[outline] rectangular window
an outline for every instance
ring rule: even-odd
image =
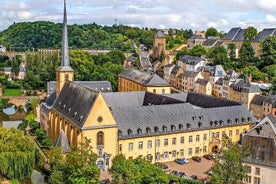
[[[150,140],[149,139],[147,147],[150,148],[152,148],[152,141]]]
[[[168,146],[168,139],[164,139],[164,146]]]
[[[168,152],[164,152],[163,155],[164,160],[165,159],[168,158]]]
[[[180,143],[183,144],[184,144],[184,136],[180,138]],[[276,111],[275,110],[275,112],[276,112]]]
[[[207,134],[204,134],[203,136],[203,140],[206,141],[207,139]]]
[[[132,151],[133,149],[133,143],[129,143],[129,151]]]
[[[237,129],[236,132],[236,136],[240,135],[239,134],[239,129]]]
[[[184,157],[184,149],[180,149],[180,157]]]
[[[212,135],[212,139],[216,138],[215,137],[215,133],[213,131]]]
[[[200,140],[200,136],[198,135],[196,135],[196,142],[199,142]]]
[[[173,138],[172,141],[172,145],[176,145],[176,138]]]
[[[189,143],[193,142],[192,141],[192,136],[189,136]]]
[[[219,139],[220,135],[220,133],[218,132],[216,132],[216,138]]]
[[[199,153],[199,147],[196,147],[195,150],[195,154],[198,155]]]
[[[160,147],[160,139],[157,139],[156,142],[156,147]]]
[[[246,183],[251,184],[251,176],[246,176],[244,180],[245,182]]]
[[[188,155],[191,156],[192,154],[192,148],[189,148],[188,151]]]
[[[156,155],[156,160],[159,160],[160,158],[160,152],[157,152]]]
[[[247,173],[251,173],[251,166],[246,166]]]
[[[226,134],[224,130],[222,133],[222,138],[225,138]]]
[[[260,184],[260,178],[256,177],[254,177],[254,184]]]
[[[229,137],[232,137],[232,130],[229,130]]]
[[[119,152],[122,152],[122,144],[119,144]]]
[[[255,171],[255,175],[260,175],[260,168],[257,168],[256,166]]]
[[[138,148],[141,149],[143,149],[143,142],[141,140],[138,144]]]
[[[175,158],[176,156],[176,150],[173,150],[172,153],[172,157]]]
[[[207,151],[207,146],[203,146],[203,153],[206,153]]]

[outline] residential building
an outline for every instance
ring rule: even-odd
[[[171,72],[170,77],[170,82],[171,86],[176,87],[177,87],[178,77],[182,72],[183,74],[184,69],[179,66],[175,65]]]
[[[183,91],[187,92],[191,92],[195,91],[195,83],[199,77],[200,78],[202,79],[203,77],[201,74],[201,72],[190,71],[186,71],[178,75],[177,81],[178,80],[177,84],[177,88]]]
[[[262,119],[269,114],[271,114],[274,116],[276,116],[276,95],[255,95],[252,100],[250,106],[250,110],[257,119]]]
[[[249,157],[243,160],[244,164],[248,167],[249,172],[247,178],[245,179],[245,183],[252,184],[275,184],[276,168],[276,147],[275,143],[276,137],[276,119],[271,113],[263,119],[254,127],[242,137],[242,144],[246,146],[250,145]]]
[[[169,64],[164,66],[163,67],[163,78],[166,82],[170,83],[170,76],[172,71],[175,66],[174,64]]]
[[[195,92],[198,93],[208,95],[212,95],[212,86],[210,82],[211,81],[209,81],[205,79],[198,78],[195,83]]]
[[[184,56],[179,58],[178,62],[177,60],[177,65],[183,68],[185,72],[186,71],[195,71],[193,72],[197,71],[197,69],[206,65],[206,59],[202,57],[193,56],[187,55]]]
[[[229,98],[229,89],[232,84],[238,79],[239,75],[238,73],[237,73],[233,70],[229,70],[226,75],[224,78],[223,76],[222,89],[223,87],[222,92],[222,98],[230,99]]]
[[[187,40],[187,48],[191,49],[195,46],[198,45],[202,45],[205,40],[206,40],[205,35],[205,31],[195,31],[195,34]]]
[[[223,78],[219,78],[212,86],[213,91],[212,92],[213,96],[217,97],[222,98],[223,92]]]
[[[261,94],[261,91],[258,85],[252,84],[250,82],[246,81],[243,79],[238,79],[230,86],[229,95],[229,99],[232,100],[237,101],[241,103],[248,109],[250,109],[250,104],[255,95],[260,94]]]
[[[169,84],[164,80],[156,74],[152,73],[153,72],[142,71],[130,68],[126,68],[124,72],[119,75],[118,90],[119,92],[136,91],[147,91],[159,94],[170,93],[171,93],[171,88]]]

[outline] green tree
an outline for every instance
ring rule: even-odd
[[[0,149],[1,147],[0,156],[0,173],[6,177],[10,179],[16,179],[20,180],[27,179],[31,178],[31,174],[32,174],[35,162],[35,147],[32,141],[27,137],[23,133],[23,132],[14,128],[9,129],[9,130],[4,128],[0,128]]]
[[[253,48],[251,44],[252,43],[248,41],[244,41],[239,52],[241,63],[243,67],[244,65],[245,67],[246,63],[254,62],[256,58],[255,57],[255,53]]]
[[[185,56],[186,55],[190,55],[190,50],[186,49],[183,50],[178,52],[177,52],[176,56],[176,60],[177,60],[181,57]]]
[[[82,183],[99,183],[99,170],[96,164],[96,160],[97,158],[96,154],[92,152],[92,148],[90,145],[90,141],[85,137],[85,141],[78,147],[74,149],[69,153],[65,156],[61,155],[60,150],[58,149],[49,151],[48,154],[50,161],[52,165],[52,173],[51,171],[49,182],[54,184],[59,183],[69,184]]]
[[[200,45],[195,45],[197,46],[193,47],[190,53],[191,55],[200,57],[201,56],[208,54],[207,53],[206,49],[202,46]]]
[[[222,150],[222,158],[217,159],[212,169],[213,170],[213,174],[211,177],[211,183],[214,184],[237,184],[243,181],[243,180],[247,175],[248,171],[246,166],[242,164],[242,160],[248,156],[249,151],[249,147],[248,146],[240,147],[238,144],[232,143],[228,137],[224,137],[223,144],[228,149]]]
[[[216,37],[218,34],[218,32],[215,28],[211,27],[207,29],[205,33],[205,37],[208,38],[210,36]]]
[[[244,32],[243,37],[244,35],[244,41],[249,42],[251,43],[258,35],[257,29],[253,27],[249,27],[245,29]]]
[[[230,60],[233,61],[236,59],[236,45],[233,43],[229,43],[228,46],[228,51]]]
[[[106,55],[110,57],[112,62],[112,63],[120,65],[123,65],[125,60],[126,60],[126,58],[124,54],[121,50],[113,50],[109,52],[106,54]]]
[[[264,65],[276,64],[276,36],[270,36],[266,38],[265,39],[262,43],[262,50],[261,57],[261,61],[264,62]]]

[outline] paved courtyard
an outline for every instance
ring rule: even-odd
[[[171,171],[173,171],[174,170],[179,172],[179,171],[183,172],[188,175],[191,176],[191,175],[195,175],[200,178],[204,178],[208,176],[208,172],[214,163],[213,161],[208,160],[204,158],[201,158],[201,162],[198,163],[191,159],[189,159],[189,163],[181,165],[176,163],[177,162],[165,162],[164,164],[168,165]]]

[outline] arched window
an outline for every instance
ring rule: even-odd
[[[98,132],[97,135],[97,145],[99,146],[100,145],[104,145],[104,133],[102,132]]]
[[[69,75],[67,74],[65,74],[65,80],[68,80],[69,79]]]
[[[241,121],[237,118],[235,119],[236,123],[239,123]]]
[[[132,135],[133,133],[131,129],[128,129],[128,135]]]
[[[154,128],[155,133],[160,131],[159,130],[159,129],[156,125]]]
[[[171,125],[171,131],[177,130],[176,129],[175,125]]]
[[[142,134],[142,130],[140,128],[137,130],[137,134],[140,135]]]
[[[179,124],[179,130],[183,130],[183,125],[181,124]]]
[[[122,135],[122,131],[120,129],[118,132],[118,137],[121,137]]]
[[[227,120],[228,124],[232,124],[232,123],[231,119],[229,119]]]
[[[189,123],[186,124],[188,130],[189,129],[191,128],[191,124]]]
[[[151,134],[151,130],[148,126],[146,129],[147,134]]]
[[[214,123],[213,121],[210,121],[210,125],[211,127],[215,124]]]
[[[167,127],[165,126],[163,126],[163,132],[167,132]]]
[[[202,126],[202,122],[198,122],[198,127],[200,128]]]

